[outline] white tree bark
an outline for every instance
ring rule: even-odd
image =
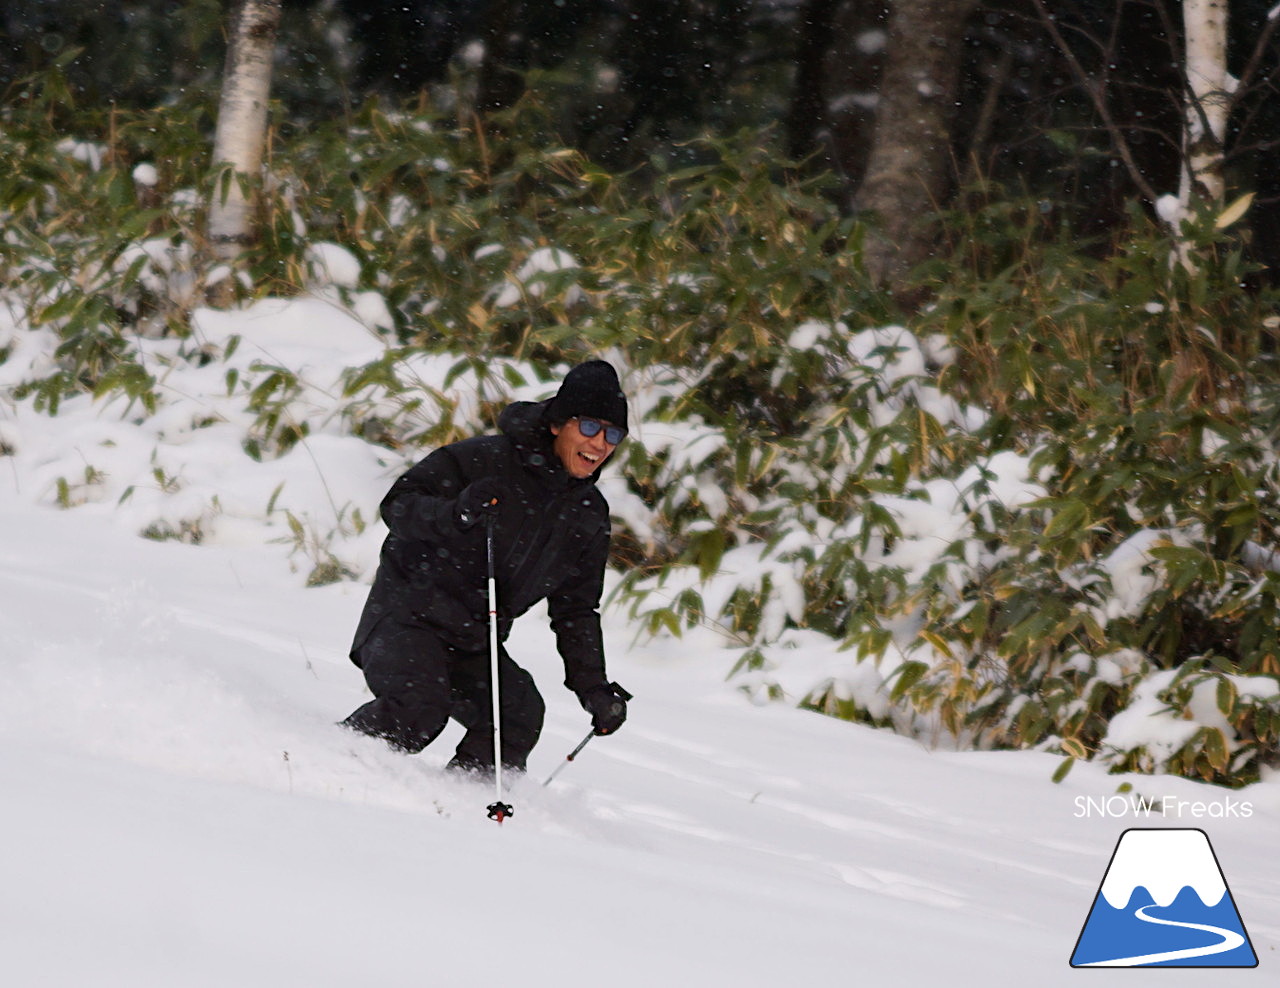
[[[1237,83],[1227,70],[1227,41],[1228,9],[1227,0],[1182,0],[1185,40],[1185,72],[1187,84],[1183,163],[1179,200],[1185,209],[1198,199],[1211,204],[1219,204],[1224,200],[1223,153],[1227,125]]]
[[[244,193],[260,178],[266,135],[268,107],[275,39],[282,9],[281,0],[238,0],[231,13],[228,47],[213,149],[213,167],[218,179],[210,201],[208,219],[208,237],[213,257],[222,260],[233,260],[254,238],[253,200]]]

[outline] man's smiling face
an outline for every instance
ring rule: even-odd
[[[616,447],[606,441],[604,428],[591,437],[584,436],[580,430],[577,418],[572,418],[560,426],[551,425],[551,431],[554,436],[554,449],[568,473],[573,477],[583,479],[595,472]],[[599,420],[605,425],[613,424]]]

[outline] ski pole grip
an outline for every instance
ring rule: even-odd
[[[610,683],[609,685],[614,694],[625,702],[632,700],[633,696],[628,691],[615,681]]]

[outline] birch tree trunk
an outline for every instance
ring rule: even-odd
[[[934,233],[922,220],[940,207],[948,196],[954,172],[951,129],[959,72],[963,57],[965,25],[978,0],[893,0],[873,145],[865,177],[854,201],[856,211],[872,215],[874,224],[867,234],[865,261],[869,274],[879,283],[896,289],[911,268],[929,256],[934,244]]]
[[[1184,132],[1184,156],[1179,198],[1185,210],[1196,198],[1209,203],[1221,203],[1226,192],[1222,173],[1225,135],[1237,83],[1227,70],[1227,38],[1228,16],[1227,0],[1182,0],[1185,41],[1185,70],[1187,86]]]
[[[231,14],[229,38],[213,151],[213,167],[218,178],[209,205],[207,237],[213,258],[230,262],[253,241],[255,235],[253,189],[259,181],[265,144],[269,97],[275,40],[282,9],[281,0],[237,0]]]

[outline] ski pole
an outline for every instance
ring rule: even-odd
[[[568,763],[572,762],[596,734],[592,729],[584,738],[566,757],[564,761],[557,766],[543,783],[544,788],[551,782]],[[634,697],[616,682],[609,684],[615,695],[624,701],[630,701]]]
[[[495,819],[500,825],[505,818],[513,815],[512,805],[503,802],[501,743],[501,716],[499,668],[498,619],[496,600],[496,586],[494,556],[494,536],[495,518],[492,513],[487,513],[486,518],[487,583],[489,621],[489,642],[491,658],[491,683],[494,761],[496,795],[495,802],[488,807],[489,819]]]
[[[585,738],[575,747],[547,778],[543,784],[544,787],[549,785],[559,772],[569,763],[573,761],[576,757],[585,747],[595,735],[593,730],[587,734]]]

